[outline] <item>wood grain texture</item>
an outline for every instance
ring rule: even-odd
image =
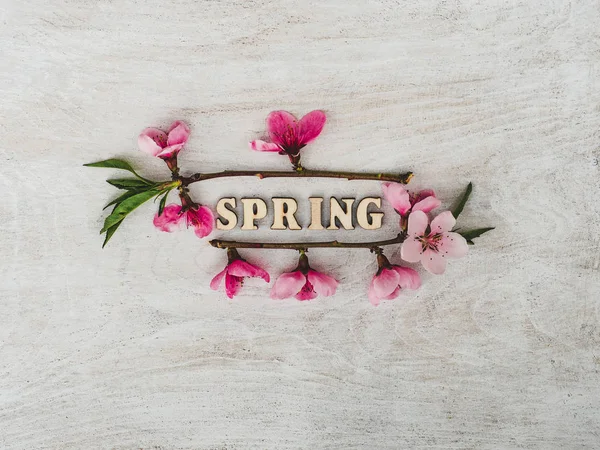
[[[302,1],[175,1],[7,0],[0,2],[0,148],[2,196],[0,206],[0,447],[8,449],[248,449],[410,449],[592,449],[600,446],[600,201],[600,7],[597,1],[532,0]],[[495,231],[479,239],[467,258],[452,263],[442,278],[423,274],[423,288],[375,308],[369,304],[365,292],[376,263],[367,250],[311,250],[312,263],[342,281],[336,297],[309,302],[271,301],[264,282],[251,280],[234,302],[208,288],[209,279],[224,265],[226,255],[188,232],[161,234],[152,227],[153,205],[144,205],[126,221],[107,248],[101,251],[102,206],[117,192],[103,181],[114,172],[81,167],[84,163],[115,156],[126,157],[146,175],[159,179],[167,174],[161,162],[138,153],[134,139],[142,128],[182,119],[192,126],[192,138],[180,160],[185,172],[239,169],[286,170],[287,158],[250,152],[246,143],[262,134],[265,114],[278,107],[300,114],[316,108],[325,108],[329,119],[322,137],[305,149],[303,163],[310,168],[376,171],[393,169],[415,171],[414,187],[434,187],[447,208],[470,180],[476,189],[459,222],[464,227],[496,225]],[[381,195],[377,182],[246,180],[212,180],[194,185],[193,196],[212,206],[222,196],[299,199],[298,219],[308,223],[308,196],[360,198]],[[217,232],[224,238],[313,239],[391,237],[397,221],[388,208],[382,230],[296,231]],[[268,268],[273,277],[296,264],[294,252],[246,251],[245,257]],[[398,250],[387,253],[398,262]]]

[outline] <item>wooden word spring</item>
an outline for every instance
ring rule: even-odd
[[[341,203],[334,197],[330,197],[329,206],[328,224],[326,228],[323,223],[323,206],[324,198],[318,197],[310,197],[310,219],[309,230],[339,230],[341,225],[342,229],[351,230],[355,228],[354,223],[366,230],[376,230],[381,228],[384,213],[380,211],[381,205],[381,197],[367,197],[355,204],[355,198],[343,198]],[[273,222],[270,228],[274,230],[299,230],[303,229],[296,219],[295,214],[298,208],[298,203],[294,198],[271,198],[273,213]],[[258,226],[256,222],[266,217],[268,212],[267,203],[259,198],[242,198],[241,202],[243,209],[241,230],[257,230]],[[236,227],[238,223],[238,214],[231,208],[236,208],[237,204],[236,197],[221,198],[216,207],[218,215],[217,226],[218,230],[230,230]],[[375,211],[368,211],[371,204],[378,209]]]

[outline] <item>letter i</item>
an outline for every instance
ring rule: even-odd
[[[311,222],[308,229],[313,230],[323,230],[324,228],[322,224],[322,208],[323,198],[316,198],[310,197],[309,199],[311,206]]]

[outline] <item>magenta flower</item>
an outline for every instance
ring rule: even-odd
[[[210,283],[211,289],[218,290],[222,280],[225,278],[225,286],[226,294],[230,299],[237,295],[243,284],[245,277],[259,277],[268,282],[270,281],[270,276],[265,270],[257,266],[251,264],[245,261],[234,248],[227,249],[228,259],[228,265],[212,279]]]
[[[404,186],[398,183],[383,183],[382,187],[384,196],[387,200],[401,217],[401,228],[405,231],[407,223],[407,219],[412,211],[422,211],[427,213],[441,205],[440,200],[436,198],[434,191],[430,190],[423,190],[416,194],[412,194],[407,191]]]
[[[197,237],[202,238],[207,236],[212,232],[214,225],[214,216],[212,212],[208,207],[195,204],[193,204],[185,208],[177,204],[169,204],[163,210],[161,215],[156,214],[153,222],[155,226],[162,231],[169,232],[175,231],[184,221],[187,227],[193,227]]]
[[[408,235],[401,248],[401,258],[408,262],[421,262],[426,270],[433,274],[442,274],[445,270],[448,258],[456,258],[465,256],[468,251],[468,245],[464,237],[457,233],[450,230],[456,225],[456,220],[450,211],[442,212],[429,223],[427,215],[422,211],[413,211],[408,218]]]
[[[298,168],[300,157],[300,150],[309,143],[318,137],[322,130],[326,121],[326,117],[324,111],[316,110],[310,112],[298,120],[289,112],[280,110],[271,112],[267,117],[266,122],[268,134],[271,142],[261,140],[257,140],[250,142],[250,148],[257,151],[276,152],[287,155],[294,166]]]
[[[311,300],[320,295],[327,297],[335,294],[338,285],[338,281],[326,274],[311,269],[308,263],[308,259],[304,252],[301,252],[298,265],[292,272],[284,273],[277,279],[271,291],[271,298],[276,299],[282,299],[294,296],[297,300]]]
[[[165,206],[161,215],[156,214],[153,221],[154,226],[162,231],[167,232],[172,232],[179,228],[183,216],[181,212],[181,205],[175,204],[170,204]]]
[[[406,289],[417,290],[421,285],[421,280],[419,274],[413,269],[397,265],[392,265],[382,253],[378,253],[377,258],[379,268],[372,280],[369,288],[368,295],[370,301],[375,307],[379,304],[381,300],[391,300],[397,297],[402,289]]]
[[[176,155],[183,147],[187,142],[190,132],[188,126],[181,121],[177,121],[172,124],[167,133],[155,128],[147,128],[138,136],[138,144],[141,151],[166,160]]]

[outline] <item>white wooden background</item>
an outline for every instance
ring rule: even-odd
[[[0,447],[8,449],[127,449],[364,448],[575,449],[600,447],[600,270],[600,4],[595,0],[242,1],[6,0],[0,1],[0,168],[2,191],[0,206]],[[281,108],[300,114],[322,107],[330,117],[322,137],[305,149],[304,164],[313,168],[357,170],[414,170],[416,187],[433,187],[448,206],[471,180],[476,190],[459,223],[465,227],[495,225],[497,229],[479,240],[467,258],[452,263],[444,277],[423,276],[423,288],[374,309],[365,294],[376,264],[368,251],[313,251],[312,262],[342,281],[337,296],[308,302],[271,301],[264,282],[252,279],[234,302],[208,288],[209,279],[223,266],[226,256],[189,232],[162,234],[152,227],[153,205],[145,205],[128,218],[107,248],[101,251],[102,207],[117,191],[103,182],[116,171],[82,168],[83,163],[116,156],[128,159],[146,175],[159,179],[167,174],[161,162],[138,153],[135,142],[140,129],[181,119],[192,125],[192,138],[180,159],[184,172],[253,168],[287,169],[286,158],[250,152],[246,141],[260,136],[268,111]],[[309,195],[367,196],[380,193],[376,182],[254,180],[206,182],[194,187],[194,196],[209,205],[225,195],[293,195],[302,203]],[[275,275],[294,266],[294,253],[251,250],[243,254]],[[336,232],[228,232],[223,237],[322,239]],[[390,237],[397,219],[388,211],[384,230],[335,234],[354,240]],[[398,262],[398,250],[387,253]]]

